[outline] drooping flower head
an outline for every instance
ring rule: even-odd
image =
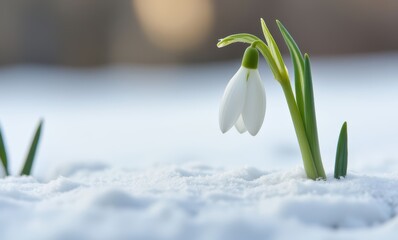
[[[246,50],[243,57],[241,66],[234,76],[230,80],[226,88],[222,98],[219,113],[219,123],[221,131],[225,133],[235,125],[236,129],[241,133],[248,131],[253,136],[259,132],[264,120],[266,103],[265,92],[258,69],[258,52],[255,47],[250,46]]]

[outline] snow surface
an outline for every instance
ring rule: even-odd
[[[0,239],[288,239],[395,239],[398,234],[398,220],[395,216],[398,202],[398,159],[396,147],[398,140],[398,128],[396,67],[398,63],[398,54],[326,59],[313,59],[313,73],[320,141],[328,181],[312,181],[305,178],[290,116],[280,88],[265,69],[261,69],[267,93],[267,112],[263,128],[255,138],[232,131],[224,135],[218,129],[218,104],[227,81],[239,67],[239,62],[187,67],[161,67],[129,66],[87,70],[79,70],[23,66],[0,70],[0,120],[9,155],[12,174],[19,171],[36,123],[42,116],[45,120],[44,132],[34,168],[34,177],[8,177],[0,180]],[[339,181],[332,178],[335,151],[339,128],[344,120],[348,120],[349,142],[349,176]]]
[[[71,175],[61,176],[48,182],[42,182],[30,177],[19,178],[11,177],[0,181],[0,221],[1,239],[253,239],[394,239],[398,233],[398,219],[394,218],[397,210],[398,202],[398,174],[375,176],[352,174],[346,179],[338,181],[329,176],[330,181],[312,181],[305,178],[304,171],[300,168],[287,169],[283,171],[263,171],[259,169],[246,167],[233,170],[217,169],[205,165],[191,164],[192,165],[154,167],[139,171],[108,168],[95,171],[77,171]]]

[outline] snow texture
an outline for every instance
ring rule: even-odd
[[[307,180],[301,168],[269,172],[254,168],[241,168],[233,170],[217,169],[198,164],[180,166],[159,166],[139,171],[108,168],[92,172],[78,171],[66,176],[61,176],[48,182],[41,182],[31,177],[16,178],[12,177],[0,180],[0,229],[3,239],[254,239],[311,239],[391,239],[398,234],[398,221],[395,217],[398,202],[398,176],[393,174],[378,176],[369,176],[350,173],[346,179],[336,180],[329,176],[329,181],[317,181]]]
[[[0,179],[0,239],[78,240],[83,239],[171,239],[175,240],[198,239],[251,239],[331,239],[396,239],[398,235],[398,163],[396,144],[398,140],[398,128],[396,67],[398,63],[398,54],[330,59],[313,59],[313,74],[320,142],[328,181],[314,181],[306,179],[288,110],[280,88],[267,71],[261,72],[267,91],[268,106],[263,127],[256,137],[231,131],[224,135],[218,129],[218,104],[227,82],[239,66],[239,62],[180,68],[115,67],[93,70],[74,70],[25,66],[0,70],[0,94],[1,125],[9,155],[12,174],[19,171],[36,123],[41,116],[45,119],[43,135],[32,177],[9,177]],[[349,154],[349,173],[346,179],[336,180],[332,177],[335,151],[339,129],[344,120],[348,120]]]

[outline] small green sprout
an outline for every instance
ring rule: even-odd
[[[40,138],[43,124],[43,120],[40,120],[31,144],[23,167],[20,173],[20,176],[25,175],[30,175],[36,153]],[[8,160],[3,136],[2,135],[1,128],[0,130],[0,157],[4,170],[6,176],[10,176],[9,169]]]
[[[280,21],[276,21],[280,31],[289,50],[294,67],[295,81],[295,95],[293,91],[287,68],[277,45],[263,19],[261,19],[261,24],[266,43],[256,36],[245,33],[241,33],[228,36],[220,40],[217,45],[220,48],[238,42],[246,43],[251,45],[248,49],[256,48],[265,59],[273,74],[275,79],[280,83],[286,99],[297,137],[305,170],[307,177],[314,180],[319,179],[326,179],[326,175],[323,167],[319,144],[311,70],[309,54],[302,54],[297,44],[287,30]],[[220,109],[220,127],[223,134],[235,125],[236,129],[241,133],[248,130],[251,135],[255,136],[262,126],[265,110],[265,96],[263,87],[257,68],[257,64],[252,65],[256,67],[245,66],[245,62],[257,62],[259,57],[254,54],[248,55],[245,53],[241,67],[228,84],[223,96]],[[340,137],[336,157],[336,162],[335,177],[345,176],[347,169],[347,128],[344,123]]]
[[[345,177],[347,173],[347,162],[348,156],[347,135],[347,124],[345,121],[341,129],[338,142],[336,155],[335,166],[334,176],[336,179],[340,179],[340,177]]]

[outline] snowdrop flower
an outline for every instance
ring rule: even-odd
[[[221,103],[219,113],[219,123],[221,131],[225,133],[235,125],[236,129],[241,133],[248,131],[253,136],[257,134],[262,126],[265,114],[266,100],[264,87],[259,74],[258,67],[258,54],[257,49],[251,46],[246,49],[244,54],[241,67],[239,69],[229,82],[225,90]]]

